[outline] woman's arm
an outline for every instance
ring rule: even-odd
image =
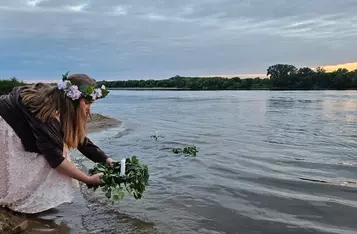
[[[110,158],[96,145],[87,137],[86,137],[83,143],[84,144],[79,144],[77,148],[81,153],[92,161],[98,163],[103,163],[108,162]]]
[[[100,184],[100,178],[103,174],[102,173],[93,175],[91,176],[87,175],[79,169],[70,161],[63,157],[63,136],[61,133],[59,122],[54,120],[48,121],[50,122],[39,124],[33,124],[32,126],[34,135],[36,139],[36,144],[39,150],[40,150],[47,161],[49,163],[50,167],[70,177],[88,184]]]
[[[54,169],[70,177],[80,181],[87,184],[99,184],[100,182],[100,178],[103,174],[104,173],[100,173],[89,176],[84,173],[79,169],[71,162],[69,160],[65,159],[66,160],[63,160],[61,164]]]

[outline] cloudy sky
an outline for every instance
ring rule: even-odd
[[[356,65],[357,59],[357,0],[120,0],[0,0],[0,78],[15,76],[21,79],[58,79],[65,71],[86,73],[98,79],[130,79],[167,78],[178,74],[183,76],[226,75],[255,76],[266,72],[267,66],[278,63],[286,63],[311,67],[352,63],[348,66]]]

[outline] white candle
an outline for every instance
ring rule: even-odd
[[[125,167],[126,159],[122,159],[121,162],[120,176],[124,176],[125,174]]]

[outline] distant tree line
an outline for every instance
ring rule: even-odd
[[[340,68],[334,71],[330,72],[326,72],[323,68],[319,67],[315,70],[308,67],[296,68],[295,66],[286,64],[275,64],[277,65],[270,66],[267,70],[267,76],[269,76],[270,80],[271,89],[278,89],[297,90],[301,89],[308,90],[319,90],[323,89],[338,90],[353,89],[357,89],[357,69],[353,71],[349,71],[344,68]]]
[[[0,80],[0,95],[7,94],[16,86],[21,86],[25,84],[24,82],[20,81],[18,81],[14,76],[13,78],[5,80]]]
[[[269,90],[334,90],[357,89],[357,69],[353,71],[349,71],[345,68],[341,68],[331,72],[327,72],[322,68],[319,67],[314,70],[308,67],[297,68],[293,65],[285,64],[276,64],[269,67],[266,74],[268,78],[261,78],[259,77],[242,79],[238,77],[229,78],[221,77],[183,77],[178,75],[167,79],[159,80],[137,80],[99,81],[98,85],[104,85],[109,88],[167,88],[176,89],[199,90],[260,90],[264,89]],[[15,86],[25,84],[13,78],[9,80],[0,80],[0,94],[8,93]]]
[[[229,78],[219,77],[183,77],[178,75],[169,79],[157,80],[136,80],[114,81],[100,81],[99,84],[103,84],[109,88],[173,88],[193,90],[259,90],[263,89],[276,90],[319,90],[332,89],[336,90],[351,89],[357,89],[357,69],[353,71],[349,71],[345,68],[341,68],[332,72],[327,72],[322,68],[319,67],[315,70],[308,67],[296,68],[295,66],[287,64],[278,64],[270,66],[267,70],[267,78],[250,78],[242,79],[238,77]]]

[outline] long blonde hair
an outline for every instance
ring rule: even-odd
[[[43,121],[47,121],[52,118],[55,118],[60,121],[64,137],[64,143],[70,148],[76,148],[78,144],[83,143],[86,136],[86,127],[87,117],[86,113],[79,108],[75,108],[71,99],[65,96],[64,92],[60,90],[55,86],[43,83],[37,83],[37,84],[23,88],[21,92],[22,102],[35,114],[37,118]],[[95,81],[91,78],[84,74],[73,74],[67,78],[73,83],[78,86],[85,85],[95,85]]]

